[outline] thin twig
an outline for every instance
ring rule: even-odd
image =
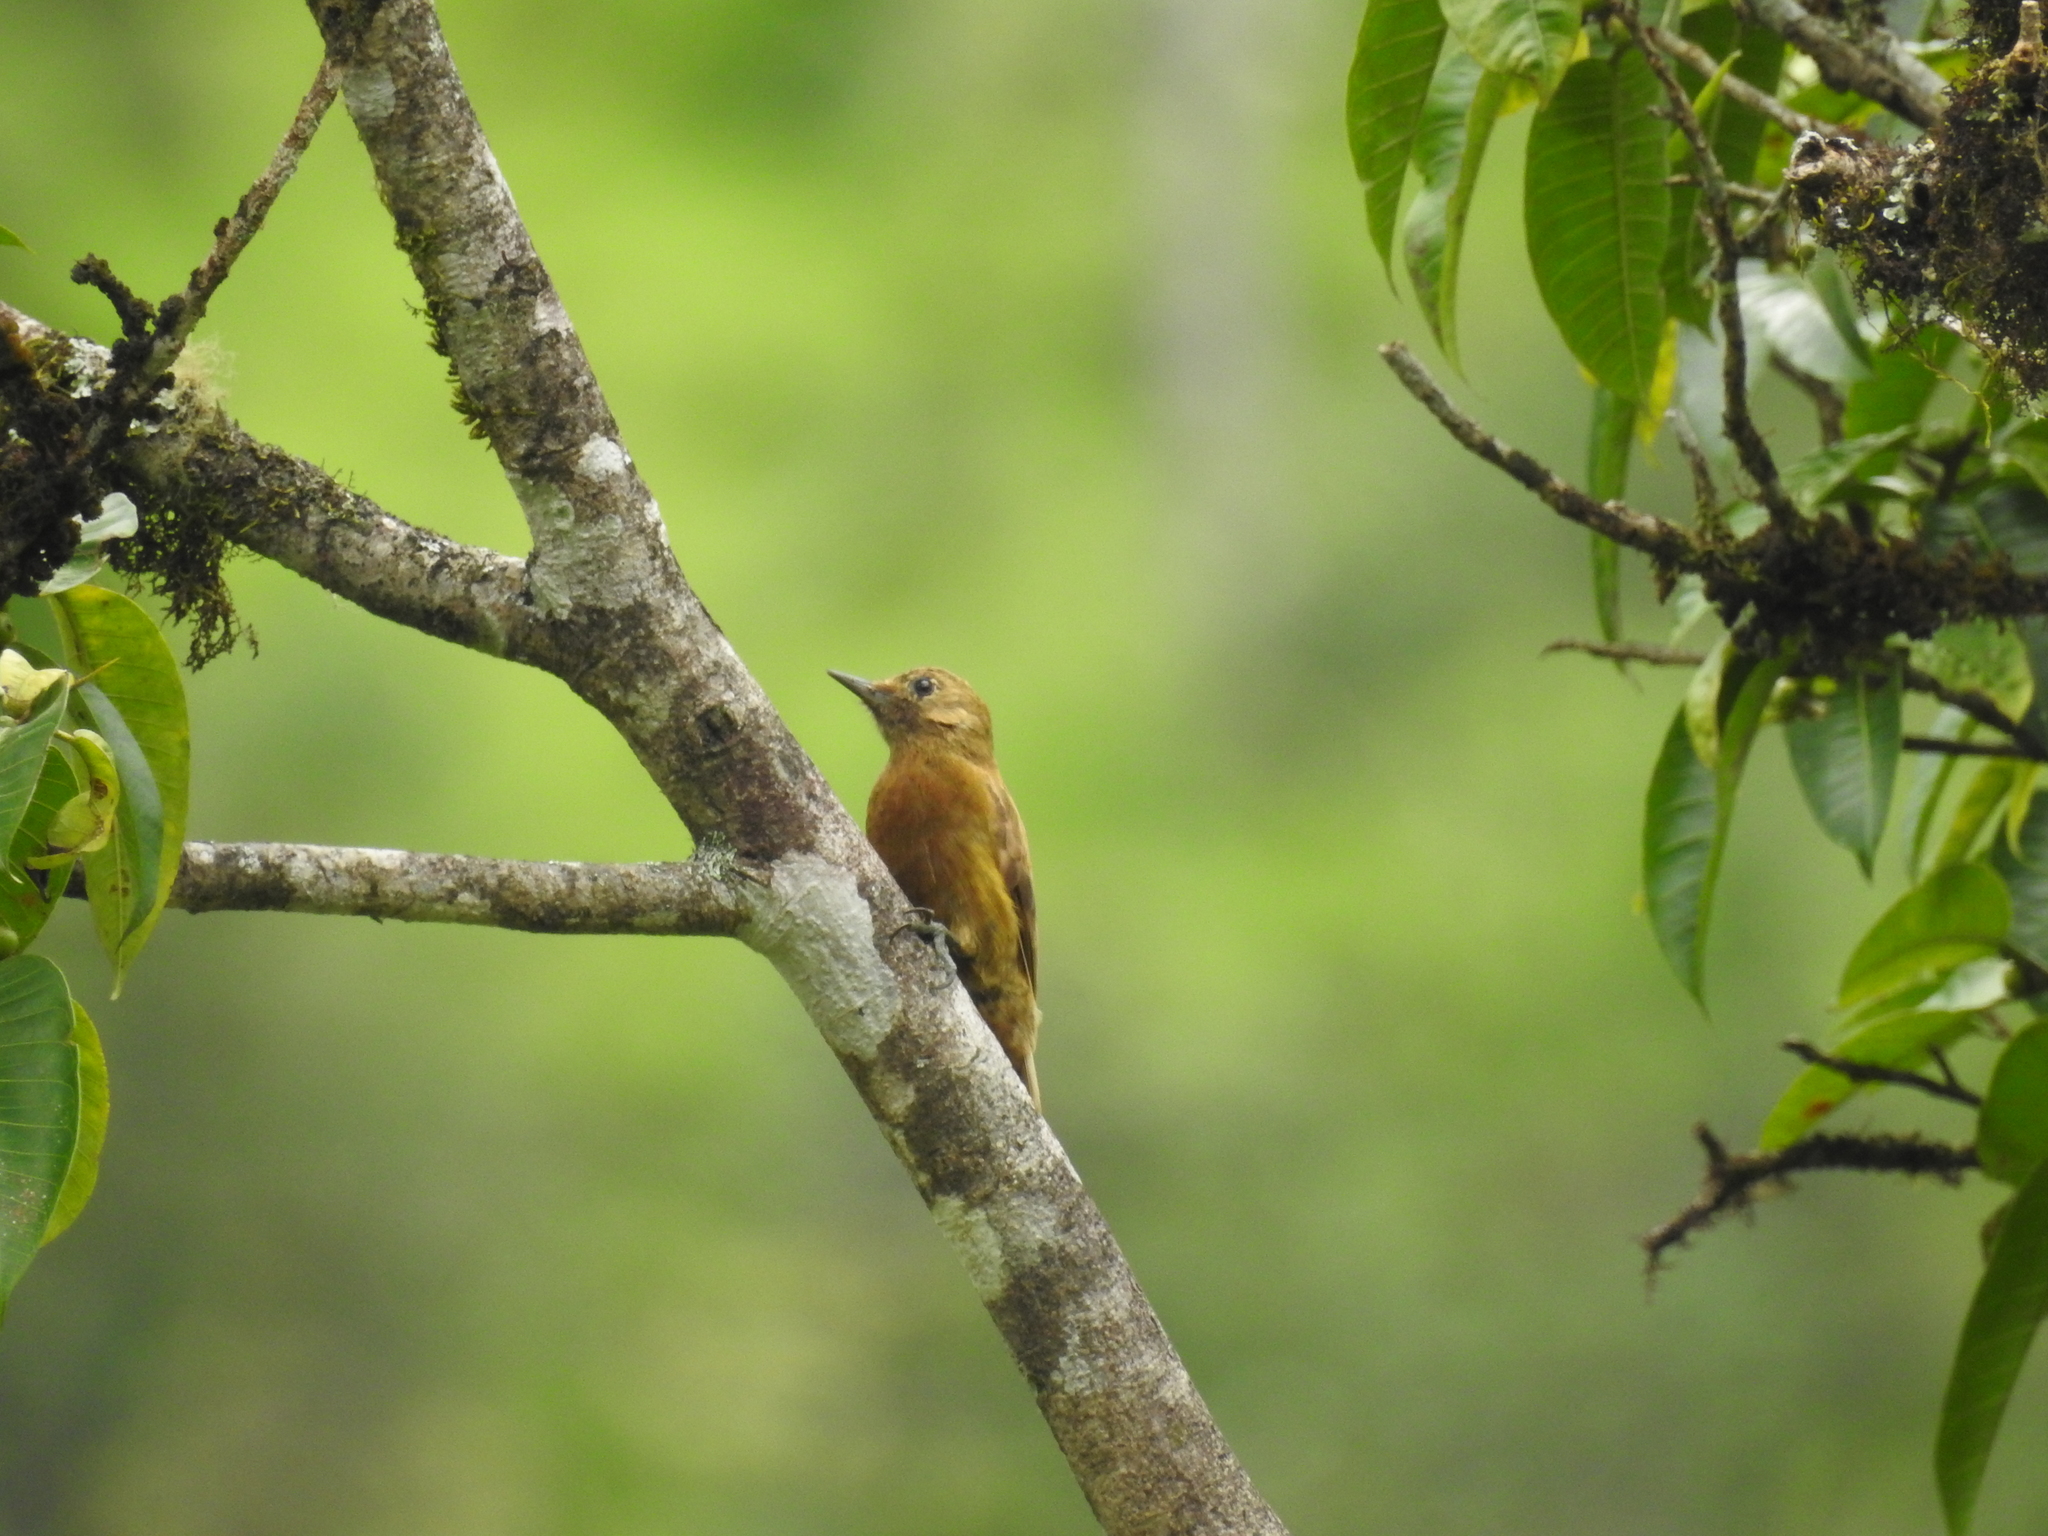
[[[1773,353],[1770,366],[1809,397],[1816,410],[1822,447],[1842,441],[1846,405],[1842,394],[1829,382],[1796,366],[1781,355]]]
[[[1794,1173],[1828,1170],[1901,1173],[1910,1176],[1931,1176],[1953,1185],[1979,1164],[1974,1147],[1931,1142],[1914,1135],[1854,1135],[1814,1134],[1772,1153],[1731,1154],[1704,1123],[1695,1127],[1695,1135],[1706,1153],[1708,1165],[1700,1194],[1678,1214],[1641,1238],[1653,1275],[1667,1253],[1730,1212],[1746,1210],[1764,1187],[1785,1185]]]
[[[1974,743],[1919,736],[1902,736],[1901,745],[1907,750],[1956,755],[2017,758],[2022,760],[2048,762],[2048,752],[2030,731],[2010,718],[1995,702],[1979,692],[1952,688],[1918,668],[1902,667],[1902,684],[1907,689],[1928,695],[2011,737],[2010,743]],[[1697,667],[1705,658],[1701,652],[1638,642],[1607,642],[1567,638],[1554,641],[1544,648],[1544,654],[1561,651],[1581,653],[1612,660],[1640,662],[1654,666]]]
[[[1411,394],[1430,411],[1462,446],[1523,484],[1560,515],[1659,560],[1677,561],[1692,553],[1695,545],[1684,529],[1618,501],[1601,502],[1567,482],[1526,453],[1495,437],[1454,406],[1404,344],[1393,342],[1380,346],[1380,354]]]
[[[1784,1050],[1810,1065],[1824,1068],[1852,1082],[1903,1086],[1974,1108],[1982,1105],[1981,1097],[1958,1083],[1951,1074],[1946,1081],[1938,1081],[1910,1071],[1853,1061],[1826,1053],[1802,1040],[1789,1039],[1780,1043]]]
[[[1901,737],[1902,750],[1926,754],[2009,759],[2038,762],[2048,761],[2048,755],[2024,747],[2017,743],[1984,743],[1911,735]]]
[[[1951,1088],[1961,1092],[1966,1092],[1947,1058],[1946,1052],[1938,1048],[1931,1048],[1928,1054],[1941,1073],[1943,1079]]]
[[[1725,187],[1731,200],[1747,203],[1759,207],[1770,207],[1777,199],[1778,193],[1764,189],[1733,182],[1728,182]],[[1669,187],[1698,187],[1698,178],[1688,174],[1674,174],[1664,177],[1664,184]]]
[[[1684,87],[1663,55],[1651,43],[1649,29],[1632,3],[1615,9],[1668,98],[1672,117],[1689,145],[1700,184],[1699,212],[1705,217],[1714,254],[1714,275],[1723,343],[1724,431],[1774,523],[1784,530],[1798,527],[1800,513],[1781,483],[1774,460],[1750,414],[1747,386],[1747,346],[1737,284],[1738,244],[1729,213],[1727,180]]]
[[[1783,216],[1792,203],[1793,188],[1789,182],[1781,185],[1751,223],[1749,227],[1738,239],[1738,255],[1742,257],[1766,257],[1771,254],[1773,237]]]
[[[1569,652],[1581,653],[1616,661],[1636,661],[1655,666],[1696,667],[1705,660],[1703,653],[1638,642],[1600,642],[1567,638],[1554,641],[1544,647],[1542,654]]]
[[[1721,77],[1720,91],[1727,98],[1777,123],[1795,136],[1808,131],[1860,140],[1865,137],[1860,130],[1826,122],[1797,111],[1731,71]],[[1654,26],[1645,26],[1645,33],[1657,48],[1706,79],[1712,79],[1722,66],[1707,50],[1687,39]]]
[[[268,166],[240,199],[233,214],[215,224],[215,244],[181,290],[160,304],[149,353],[138,375],[145,384],[170,369],[206,311],[208,303],[263,224],[265,218],[294,172],[339,89],[339,71],[333,60],[325,56]]]
[[[1902,680],[1907,689],[1925,694],[1960,711],[1981,724],[2007,735],[2023,756],[2048,762],[2048,747],[2030,730],[2010,716],[1990,697],[1976,690],[1954,688],[1925,672],[1909,665],[1903,669]]]
[[[1690,420],[1683,411],[1674,408],[1666,413],[1687,464],[1692,483],[1696,524],[1703,528],[1718,526],[1720,518],[1721,501],[1708,459]]]

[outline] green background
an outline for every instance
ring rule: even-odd
[[[851,805],[881,764],[880,742],[825,670],[952,666],[988,696],[1039,867],[1047,1108],[1237,1449],[1297,1533],[1932,1532],[1931,1430],[1990,1195],[1823,1177],[1697,1245],[1648,1297],[1632,1238],[1691,1196],[1696,1118],[1746,1143],[1790,1069],[1774,1041],[1821,1031],[1832,972],[1899,879],[1892,847],[1873,891],[1805,819],[1776,744],[1759,749],[1733,842],[1703,1021],[1631,912],[1641,791],[1679,685],[1538,651],[1590,626],[1583,536],[1449,445],[1371,352],[1425,329],[1372,265],[1341,131],[1352,0],[583,0],[449,0],[445,24],[488,131],[698,590]],[[767,966],[729,942],[536,938],[271,915],[169,916],[115,1004],[78,912],[52,940],[106,1034],[115,1113],[97,1202],[27,1277],[0,1333],[0,1531],[15,1536],[1086,1532],[1091,1521],[975,1298],[825,1050]],[[277,569],[242,561],[234,588],[263,642],[194,678],[194,833],[594,860],[679,857],[688,841],[614,736],[555,682],[382,625]],[[54,323],[108,335],[105,305],[63,276],[90,249],[148,294],[172,291],[279,134],[317,61],[310,21],[285,0],[5,0],[0,214],[35,250],[0,252],[0,294]],[[215,308],[213,368],[249,429],[326,465],[395,512],[464,539],[523,549],[515,503],[453,413],[352,129],[338,113]],[[1467,252],[1464,398],[1499,430],[1576,474],[1589,393],[1542,317],[1518,242],[1522,114],[1497,135]],[[2048,1395],[2030,1375],[1990,1474],[1981,1531],[2034,1531],[2048,1496]],[[1644,499],[1680,505],[1668,448]],[[1629,598],[1638,633],[1662,634],[1638,573]],[[1960,1137],[1966,1122],[1936,1105],[1918,1123]]]

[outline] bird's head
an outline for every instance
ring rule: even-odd
[[[940,668],[916,668],[880,681],[872,681],[834,670],[828,674],[865,702],[891,748],[922,745],[975,755],[992,754],[992,722],[986,705],[964,679]]]

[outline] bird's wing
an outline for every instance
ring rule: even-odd
[[[1028,843],[1021,818],[1007,789],[998,782],[997,805],[997,853],[999,869],[1018,919],[1019,949],[1024,972],[1035,994],[1036,986],[1036,910]]]

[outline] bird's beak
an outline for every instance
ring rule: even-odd
[[[879,693],[875,684],[861,677],[840,671],[828,669],[828,675],[840,683],[857,696],[872,709],[879,701]]]

